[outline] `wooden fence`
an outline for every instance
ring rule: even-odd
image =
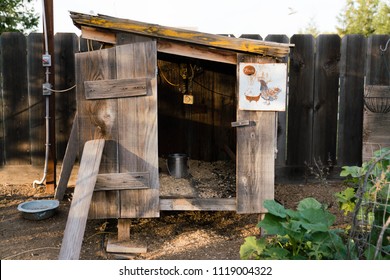
[[[314,39],[311,35],[294,35],[290,38],[284,35],[269,35],[264,40],[295,44],[291,51],[289,62],[289,78],[288,111],[279,113],[278,120],[278,155],[276,161],[277,175],[286,178],[302,177],[307,165],[319,159],[324,163],[330,160],[334,166],[352,165],[361,164],[362,160],[364,85],[390,85],[390,79],[387,67],[390,63],[390,50],[383,52],[380,47],[384,47],[390,35],[374,35],[367,38],[360,35],[349,35],[341,38],[337,35],[321,35]],[[42,85],[45,75],[42,65],[43,42],[42,33],[33,33],[26,37],[19,33],[2,33],[0,39],[0,87],[1,91],[0,102],[0,165],[10,164],[15,165],[29,164],[43,165],[45,136],[44,117],[44,98],[42,94]],[[67,89],[75,84],[74,63],[74,53],[88,49],[86,41],[70,33],[57,33],[55,37],[55,53],[52,60],[55,65],[55,89]],[[60,161],[64,154],[76,108],[75,99],[75,89],[64,93],[56,93],[56,121],[57,157]],[[247,34],[240,36],[245,38],[262,39],[259,35]],[[235,83],[235,76],[232,76],[230,86]],[[226,83],[227,79],[223,80],[219,83]]]

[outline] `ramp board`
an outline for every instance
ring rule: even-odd
[[[82,156],[73,198],[67,221],[63,239],[59,256],[59,260],[75,260],[79,259],[89,208],[98,173],[105,141],[102,139],[87,141],[85,144]]]

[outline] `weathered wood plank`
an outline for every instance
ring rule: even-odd
[[[239,110],[237,105],[237,120],[248,120],[255,125],[239,127],[237,129],[236,178],[237,190],[237,213],[264,213],[267,211],[263,205],[264,200],[273,199],[274,195],[275,154],[276,150],[276,112],[247,111]],[[243,62],[270,63],[274,63],[275,61],[263,57],[238,55],[238,61]],[[239,87],[239,75],[237,66],[237,90]]]
[[[150,79],[140,78],[138,79],[117,79],[109,80],[87,81],[84,82],[85,91],[85,95],[87,100],[93,99],[116,98],[132,97],[137,96],[146,95],[147,91],[147,87],[150,86]]]
[[[27,80],[27,59],[26,52],[27,48],[26,37],[21,33],[17,33],[3,32],[0,37],[1,42],[0,47],[0,53],[2,56],[0,68],[2,69],[2,87],[3,109],[3,123],[4,135],[5,163],[16,165],[31,164],[31,158],[30,131],[29,122],[29,104]]]
[[[286,56],[289,52],[289,45],[268,42],[246,39],[234,38],[218,35],[197,32],[183,29],[168,27],[129,20],[100,15],[96,16],[88,15],[79,13],[71,12],[71,17],[76,26],[85,26],[101,28],[112,30],[138,34],[153,37],[180,41],[217,48],[235,50],[235,51],[255,53],[269,56],[282,57]]]
[[[147,92],[146,96],[135,97],[130,99],[118,99],[118,114],[119,152],[120,172],[150,172],[150,189],[138,190],[121,191],[120,207],[121,211],[121,218],[155,217],[159,217],[159,188],[158,165],[158,148],[157,141],[158,137],[157,128],[157,83],[156,76],[157,56],[156,41],[150,41],[118,46],[116,46],[117,79],[132,78],[151,78],[151,87],[147,88]]]
[[[287,164],[291,166],[304,166],[305,162],[311,163],[312,138],[313,112],[314,73],[315,42],[312,35],[293,35],[290,42],[296,44],[290,55],[289,89],[288,112],[288,130],[287,153]]]
[[[81,26],[82,36],[84,39],[97,41],[112,44],[116,44],[116,37],[114,33],[110,32],[97,28],[93,28],[85,26]]]
[[[163,211],[236,211],[236,201],[234,198],[228,199],[220,199],[222,198],[214,199],[196,199],[174,198],[160,198],[160,210]]]
[[[123,190],[147,189],[148,189],[150,184],[150,176],[149,172],[134,172],[132,173],[119,173],[99,174],[97,180],[94,191],[102,191]]]
[[[61,201],[63,198],[66,191],[73,167],[78,154],[78,145],[79,147],[78,138],[78,128],[77,113],[76,113],[67,145],[61,168],[60,175],[57,187],[55,191],[55,198]]]
[[[92,100],[86,100],[84,92],[84,81],[88,81],[112,79],[116,78],[115,53],[115,49],[107,49],[99,51],[92,51],[85,53],[76,54],[77,103],[79,129],[79,140],[80,150],[84,142],[95,138],[102,138],[106,139],[105,147],[103,153],[99,173],[114,173],[119,171],[118,152],[118,136],[117,113],[118,107],[116,99]],[[111,191],[109,192],[94,192],[92,199],[89,215],[89,219],[108,218],[115,218],[119,217],[119,191]]]
[[[122,241],[129,240],[130,238],[131,220],[132,219],[118,219],[118,223],[117,227],[118,231],[118,241]]]
[[[146,253],[147,251],[147,246],[144,244],[140,244],[133,241],[120,241],[109,239],[107,243],[107,247],[106,250],[108,253],[112,253],[133,254],[139,254]]]
[[[27,44],[28,68],[29,74],[28,78],[29,96],[30,110],[31,156],[31,164],[37,166],[44,166],[45,150],[45,110],[45,102],[44,97],[42,94],[42,86],[45,76],[45,70],[42,66],[43,42],[43,37],[41,33],[31,33],[27,38]]]
[[[313,142],[312,159],[321,159],[324,164],[330,160],[334,165],[336,161],[337,123],[338,105],[339,75],[340,45],[342,41],[338,35],[330,34],[328,35],[319,35],[316,39],[316,44],[317,48],[316,53],[315,77],[313,128]]]
[[[98,173],[104,146],[104,139],[95,140],[87,141],[83,151],[75,189],[65,229],[60,252],[59,257],[60,260],[74,260],[79,259],[89,208]]]
[[[339,126],[338,131],[338,148],[337,165],[342,166],[347,165],[351,166],[355,165],[360,166],[362,162],[362,146],[363,124],[363,105],[365,65],[366,47],[366,38],[362,35],[347,35],[342,38],[341,47],[340,74]]]
[[[157,48],[158,52],[194,58],[230,64],[237,64],[237,58],[235,53],[227,50],[211,49],[200,46],[192,45],[187,44],[178,42],[173,42],[165,40],[159,40],[157,44]]]
[[[55,64],[55,90],[64,90],[72,88],[73,89],[63,92],[52,93],[55,95],[55,100],[56,112],[55,110],[56,122],[55,126],[56,134],[56,152],[57,158],[62,159],[65,153],[67,146],[68,138],[71,132],[72,124],[76,110],[76,89],[72,87],[76,84],[75,75],[75,58],[74,54],[78,52],[79,40],[75,34],[71,33],[57,33],[54,38],[55,50],[54,58]]]

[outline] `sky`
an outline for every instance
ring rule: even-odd
[[[73,32],[79,35],[80,31],[73,24],[68,11],[90,14],[101,14],[172,27],[186,28],[202,32],[214,34],[232,34],[238,37],[242,34],[260,34],[263,38],[269,34],[285,34],[290,36],[303,30],[307,27],[310,21],[314,22],[321,33],[336,33],[337,17],[344,7],[346,0],[226,0],[198,0],[194,1],[176,0],[54,0],[54,32]],[[43,0],[34,0],[36,12],[41,13]],[[42,31],[42,23],[37,30]]]

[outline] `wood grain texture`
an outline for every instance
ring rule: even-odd
[[[94,191],[103,191],[124,190],[129,190],[146,189],[150,188],[150,176],[149,172],[135,172],[131,173],[117,173],[99,174],[97,180]]]
[[[75,85],[75,59],[74,54],[78,52],[79,42],[78,35],[71,33],[57,33],[54,38],[55,50],[54,60],[55,64],[55,90],[65,90],[71,88]],[[56,122],[55,126],[56,132],[56,154],[58,158],[63,158],[66,150],[68,138],[70,134],[75,113],[76,113],[76,89],[74,88],[65,92],[55,94],[55,104],[56,110],[55,115]]]
[[[45,118],[44,120],[45,112],[45,100],[42,94],[42,86],[45,76],[45,70],[42,66],[42,53],[44,53],[43,48],[43,38],[42,34],[36,33],[31,33],[27,38],[27,51],[28,69],[29,73],[28,78],[29,98],[30,108],[30,126],[31,158],[32,165],[37,165],[44,166],[45,150]]]
[[[160,198],[160,210],[163,211],[236,211],[236,201],[234,198],[230,199],[223,199],[219,198],[215,199],[196,199],[174,198]]]
[[[274,195],[275,154],[276,150],[276,112],[246,111],[237,109],[237,121],[242,120],[249,120],[252,125],[237,128],[236,178],[237,190],[237,213],[265,213],[266,211],[263,205],[264,200],[273,199]],[[262,57],[238,55],[239,62],[273,63],[274,61]],[[237,71],[237,88],[239,88],[238,69]]]
[[[361,166],[362,160],[362,145],[363,123],[363,111],[364,103],[363,99],[364,93],[365,59],[366,51],[366,43],[367,39],[362,35],[347,35],[342,38],[341,49],[340,72],[340,88],[338,142],[338,151],[337,164],[340,166]]]
[[[77,113],[76,113],[67,145],[61,168],[60,175],[57,187],[55,191],[55,198],[60,201],[63,200],[64,195],[66,191],[73,167],[78,154],[77,152],[79,144],[78,141],[78,128]]]
[[[232,50],[260,54],[268,56],[283,57],[289,53],[289,45],[254,40],[235,38],[211,34],[198,32],[182,29],[162,26],[158,25],[123,19],[100,15],[94,16],[79,13],[71,12],[71,18],[76,26],[96,27],[113,31],[120,31],[147,36],[154,38],[158,38],[174,40],[196,44],[216,48]]]
[[[330,160],[334,165],[336,161],[337,125],[338,103],[339,77],[340,45],[342,41],[338,35],[331,34],[329,35],[319,35],[316,39],[317,53],[316,57],[315,74],[314,104],[313,127],[313,148],[311,161],[320,159],[324,164]]]
[[[157,116],[157,83],[156,76],[157,56],[156,41],[149,41],[117,46],[116,51],[117,79],[132,78],[151,78],[151,87],[147,89],[147,95],[128,99],[118,99],[118,112],[119,154],[120,172],[149,172],[150,176],[150,189],[144,190],[137,190],[121,191],[121,218],[155,217],[159,217],[159,188],[158,165],[158,145]]]
[[[74,193],[65,229],[60,252],[59,257],[60,260],[75,260],[79,259],[86,224],[91,200],[97,177],[104,146],[104,139],[100,139],[96,140],[87,141],[83,151]]]
[[[5,164],[17,165],[30,164],[31,160],[30,134],[29,119],[29,104],[27,80],[27,62],[26,51],[27,47],[26,38],[22,33],[3,32],[0,37],[1,42],[0,47],[0,62],[0,66],[2,75],[1,84],[3,104],[3,114],[4,120],[3,124],[4,136]]]
[[[117,109],[118,107],[116,99],[93,100],[86,100],[84,92],[84,81],[91,81],[112,79],[116,79],[115,49],[107,49],[98,51],[92,51],[85,53],[76,54],[77,103],[79,129],[79,150],[86,141],[93,139],[102,138],[106,139],[105,147],[103,153],[99,173],[115,173],[119,171],[118,152],[118,132]],[[117,218],[119,215],[119,191],[112,191],[110,192],[94,192],[92,200],[89,215],[89,219],[100,218]]]
[[[143,78],[138,79],[117,79],[109,80],[87,81],[84,82],[86,100],[95,99],[120,98],[137,96],[146,95],[147,88],[150,84],[150,80]]]
[[[295,48],[291,51],[290,60],[289,85],[288,116],[288,127],[287,156],[287,164],[291,166],[304,166],[304,162],[311,162],[312,142],[313,108],[314,96],[313,98],[314,84],[315,42],[312,35],[293,35],[290,41],[295,44]]]

